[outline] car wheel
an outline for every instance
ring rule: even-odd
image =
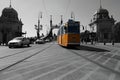
[[[9,46],[9,48],[12,48],[12,46]]]
[[[23,47],[23,44],[21,44],[20,47]]]

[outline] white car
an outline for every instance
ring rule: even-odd
[[[21,47],[25,45],[27,45],[29,48],[30,42],[30,40],[24,37],[17,37],[13,39],[8,42],[8,44],[9,48],[16,47]]]
[[[44,40],[40,39],[38,39],[34,42],[37,44],[44,44],[45,43]]]

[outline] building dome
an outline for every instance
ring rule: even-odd
[[[11,19],[18,20],[18,14],[16,10],[11,7],[6,7],[8,8],[4,8],[2,12],[2,16],[0,16],[4,18]]]
[[[108,14],[109,13],[107,9],[100,8],[97,12],[103,14]]]
[[[94,13],[94,17],[93,20],[102,19],[109,19],[110,17],[109,18],[109,13],[107,9],[99,8],[101,9],[99,9]]]
[[[101,9],[95,10],[97,11],[93,14],[96,15],[102,14],[109,15],[109,13],[107,9],[99,8]]]

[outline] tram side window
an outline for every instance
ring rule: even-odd
[[[57,36],[58,35],[59,37],[60,33],[60,30],[59,28]]]
[[[64,34],[64,30],[62,26],[61,29],[61,34]]]
[[[68,32],[68,28],[63,26],[64,27],[61,27],[58,31],[57,35],[60,36],[58,35],[64,34]]]
[[[68,32],[68,28],[66,27],[64,27],[64,33],[67,33]]]

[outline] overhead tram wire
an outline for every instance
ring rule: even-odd
[[[49,14],[46,8],[46,5],[44,0],[42,0],[43,4],[43,6],[47,15],[49,16]]]
[[[66,14],[68,10],[71,3],[71,0],[68,0],[68,5],[67,3],[66,9],[63,16],[66,16]],[[42,0],[45,11],[47,15],[50,15],[47,10],[45,2],[45,0]]]
[[[68,10],[71,3],[71,0],[68,0],[68,3],[65,11],[64,16],[66,16]]]
[[[67,13],[69,9],[71,4],[71,0],[68,0],[66,4],[66,8],[64,12],[63,10],[63,14],[59,14],[62,15],[64,17],[64,21],[65,20],[69,19],[67,15]],[[45,0],[42,0],[43,6],[45,10],[46,15],[47,15],[48,17],[52,14],[48,13],[47,7],[46,9],[46,4]]]

